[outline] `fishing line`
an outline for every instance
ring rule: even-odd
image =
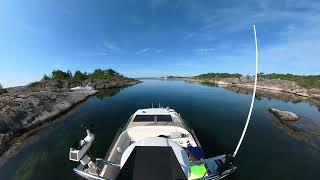
[[[252,112],[253,106],[254,106],[256,90],[258,75],[258,44],[256,30],[255,25],[253,25],[254,36],[255,40],[256,60],[256,66],[254,87],[252,97],[250,109],[248,114],[246,123],[241,136],[236,148],[233,154],[233,157],[235,157],[240,147],[244,137],[246,133],[247,127],[248,127]]]

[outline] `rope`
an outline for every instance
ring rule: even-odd
[[[251,116],[254,103],[255,99],[256,90],[258,74],[258,43],[257,38],[255,25],[253,25],[254,36],[255,38],[256,56],[256,64],[255,79],[253,92],[252,97],[250,109],[248,114],[246,123],[241,136],[237,146],[233,154],[233,157],[235,157],[240,147],[246,132]]]

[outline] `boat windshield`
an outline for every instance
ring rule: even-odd
[[[133,121],[134,122],[147,122],[145,121],[149,122],[151,121],[166,122],[172,122],[172,118],[171,115],[136,115]]]

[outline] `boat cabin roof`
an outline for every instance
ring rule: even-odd
[[[139,109],[133,114],[138,115],[156,115],[154,114],[161,115],[170,115],[171,112],[176,112],[172,109],[168,108],[149,108],[145,109]]]
[[[186,125],[180,120],[182,119],[178,113],[174,110],[169,108],[149,108],[147,109],[140,109],[135,112],[132,116],[128,123],[127,128],[129,128],[139,126],[178,126],[183,128],[188,129]]]

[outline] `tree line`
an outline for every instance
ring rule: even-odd
[[[210,78],[238,78],[242,77],[242,75],[238,73],[208,73],[204,74],[201,74],[195,77],[200,78],[205,78],[203,79]]]
[[[74,75],[70,70],[65,71],[59,70],[53,70],[50,75],[46,75],[46,74],[43,76],[42,80],[73,80],[81,82],[87,79],[104,79],[115,76],[123,76],[119,74],[119,73],[112,69],[104,69],[106,70],[100,69],[96,69],[92,72],[90,73],[78,71],[75,71]]]
[[[3,88],[3,87],[0,83],[0,95],[4,93],[7,93],[7,90]]]
[[[300,86],[306,88],[320,88],[320,75],[296,75],[288,73],[286,74],[281,74],[273,73],[269,74],[259,73],[258,75],[258,79],[261,80],[268,79],[272,79],[287,80],[295,82]],[[238,73],[205,73],[207,74],[202,74],[195,77],[198,78],[209,79],[212,78],[239,78],[245,76]]]
[[[269,74],[259,73],[258,78],[262,80],[265,79],[276,79],[287,80],[296,82],[299,86],[307,88],[320,88],[320,75],[296,75],[288,73],[286,74],[279,74],[275,73]]]

